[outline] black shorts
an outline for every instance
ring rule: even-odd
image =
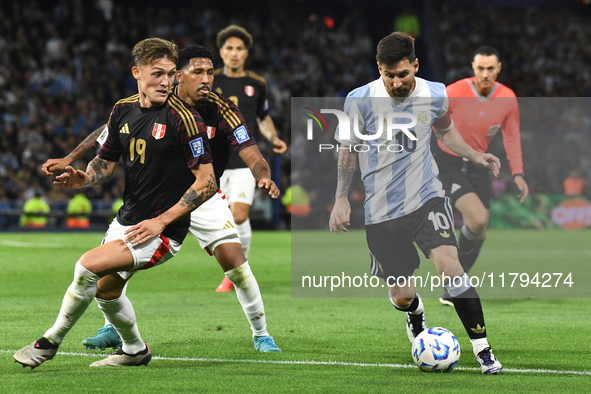
[[[438,197],[431,199],[416,211],[403,217],[372,225],[366,225],[366,236],[369,249],[371,274],[388,281],[388,277],[396,278],[400,276],[409,277],[420,266],[420,258],[413,242],[413,240],[428,259],[431,248],[441,245],[453,245],[457,247],[457,242],[453,224],[453,214],[450,199]]]
[[[447,196],[451,198],[454,205],[461,196],[473,192],[479,197],[485,207],[489,210],[492,191],[491,180],[489,174],[489,170],[479,167],[471,161],[465,161],[463,158],[450,155],[439,149],[434,155],[439,171],[439,178],[443,185],[443,188]]]

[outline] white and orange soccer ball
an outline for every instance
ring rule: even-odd
[[[458,340],[449,330],[439,327],[432,327],[418,334],[412,346],[412,357],[416,364],[422,371],[429,372],[449,372],[455,367],[459,360],[460,356],[460,346]]]

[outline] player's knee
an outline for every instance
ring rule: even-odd
[[[74,274],[77,285],[84,287],[92,287],[99,281],[99,277],[85,267],[81,262],[82,258],[75,264],[75,270]]]
[[[93,260],[90,256],[90,252],[87,252],[79,259],[77,264],[79,264],[87,270],[94,273],[95,268],[93,265]]]
[[[253,274],[248,262],[244,262],[244,263],[237,267],[231,270],[226,273],[229,279],[239,288],[243,287],[253,276]]]
[[[236,210],[234,211],[233,212],[233,217],[236,224],[241,224],[245,222],[248,218],[248,211],[240,210]]]
[[[74,280],[68,289],[68,293],[71,293],[73,297],[80,299],[85,299],[89,302],[92,301],[92,298],[96,292],[97,283],[99,279],[99,277],[87,269],[78,261],[75,266],[74,275]]]
[[[98,299],[105,300],[113,300],[121,296],[121,290],[118,290],[113,288],[109,288],[104,286],[101,286],[100,281],[97,287],[96,296],[94,296]]]
[[[475,234],[482,234],[485,230],[488,224],[489,216],[486,211],[482,213],[479,213],[472,216],[467,224],[470,231]]]

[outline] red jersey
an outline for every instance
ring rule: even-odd
[[[476,91],[474,85],[474,77],[460,80],[450,85],[446,89],[449,100],[449,109],[448,114],[450,114],[456,127],[468,145],[480,152],[484,153],[488,148],[490,142],[496,133],[501,129],[505,149],[512,173],[514,175],[523,173],[523,166],[519,122],[519,110],[516,96],[512,90],[500,83],[496,82],[490,94],[486,97],[481,97]],[[458,156],[449,149],[438,140],[439,147],[445,152],[451,155]]]

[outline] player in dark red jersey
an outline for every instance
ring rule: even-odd
[[[249,167],[260,188],[268,191],[272,198],[277,198],[279,192],[271,177],[269,166],[260,153],[253,137],[246,126],[240,110],[230,101],[211,91],[214,78],[213,73],[213,55],[207,48],[197,45],[192,45],[179,51],[176,76],[179,83],[172,91],[198,110],[204,121],[212,152],[214,171],[218,182],[223,173],[231,151],[237,152],[239,156]],[[213,197],[191,214],[191,224],[189,230],[197,239],[202,247],[215,256],[220,265],[237,290],[237,296],[251,325],[255,347],[260,352],[276,352],[281,351],[266,330],[266,320],[263,303],[258,284],[242,251],[233,218],[221,190]],[[89,348],[119,347],[121,342],[115,330],[107,320],[96,336],[84,340],[83,344]],[[77,149],[64,159],[51,159],[42,166],[46,173],[60,169],[68,162],[75,161],[84,155],[86,149],[90,149],[91,143],[82,142],[83,149]],[[96,139],[101,129],[99,128],[86,139]]]
[[[485,153],[490,142],[498,130],[502,132],[504,145],[514,180],[520,192],[519,197],[522,203],[529,192],[524,176],[519,124],[519,110],[516,97],[513,90],[495,81],[502,68],[497,49],[485,46],[479,48],[475,51],[472,65],[475,77],[460,80],[446,87],[446,91],[449,98],[449,111],[460,133],[468,145],[480,152]],[[459,240],[459,260],[465,272],[469,271],[476,261],[486,236],[486,229],[489,219],[489,209],[492,192],[488,171],[463,160],[438,141],[439,148],[434,156],[440,171],[440,179],[447,196],[451,198],[454,205],[461,213],[464,221]],[[439,301],[446,305],[454,305],[445,289]]]
[[[233,101],[238,107],[244,116],[247,125],[257,139],[260,133],[273,144],[274,152],[280,154],[286,151],[287,147],[284,141],[278,138],[273,122],[268,113],[267,86],[264,78],[244,68],[248,53],[253,41],[251,35],[243,28],[232,24],[219,32],[217,36],[217,44],[220,49],[220,54],[224,63],[224,67],[215,71],[214,90]],[[221,180],[220,188],[226,193],[242,245],[245,256],[248,257],[252,235],[252,231],[249,219],[249,211],[254,199],[255,182],[244,162],[236,153],[231,152],[227,168]],[[233,290],[232,283],[226,278],[215,291],[222,292]]]
[[[121,293],[127,281],[135,272],[161,264],[174,256],[178,251],[189,227],[189,213],[216,193],[218,189],[214,176],[210,149],[203,123],[197,112],[179,98],[170,94],[176,69],[177,47],[171,42],[157,38],[140,41],[132,50],[132,73],[138,84],[138,94],[119,101],[113,109],[107,127],[99,139],[101,146],[96,157],[89,164],[86,172],[67,167],[66,172],[56,177],[55,184],[71,188],[89,187],[100,184],[111,176],[118,160],[122,156],[125,176],[124,204],[106,234],[102,244],[84,254],[76,264],[74,279],[66,293],[56,322],[40,339],[16,352],[13,359],[23,365],[33,368],[54,357],[65,336],[78,320],[95,297],[101,309],[113,324],[124,342],[122,348],[104,360],[95,362],[90,366],[147,365],[151,358],[151,351],[140,336],[131,302]]]

